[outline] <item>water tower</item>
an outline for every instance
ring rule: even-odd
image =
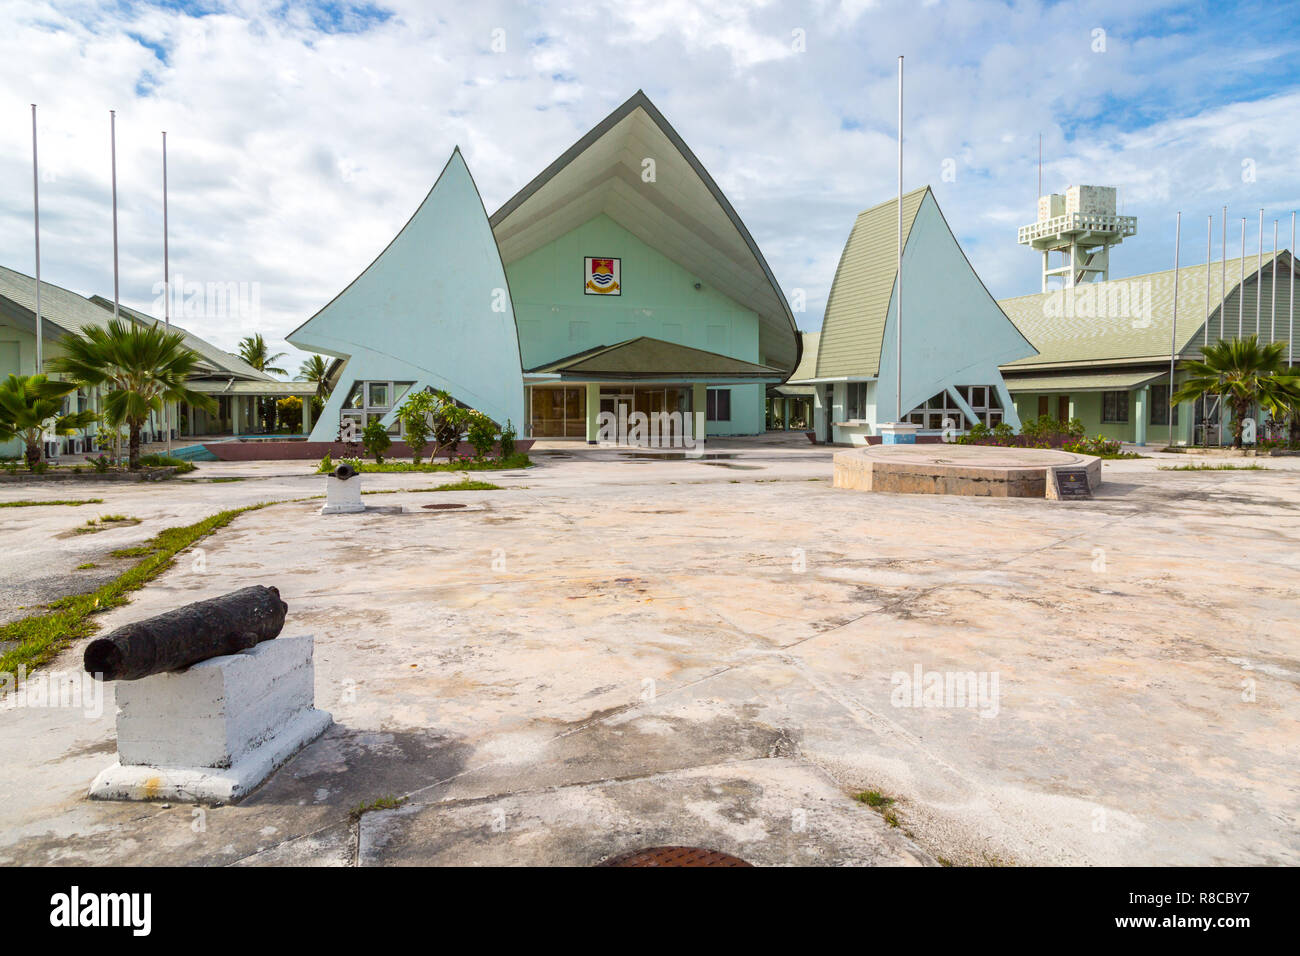
[[[1018,230],[1018,243],[1042,252],[1042,292],[1052,291],[1052,278],[1061,280],[1057,288],[1069,288],[1086,281],[1105,281],[1108,277],[1110,248],[1136,233],[1137,217],[1117,215],[1115,186],[1069,186],[1065,193],[1039,196],[1037,221]],[[1052,253],[1057,253],[1057,266],[1052,264]]]

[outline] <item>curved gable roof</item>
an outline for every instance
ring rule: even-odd
[[[898,199],[894,198],[860,213],[856,220],[839,261],[825,310],[817,354],[816,377],[875,376],[879,373],[881,347],[897,274]],[[929,186],[925,186],[903,195],[903,240],[905,244]]]
[[[416,212],[372,263],[325,306],[285,338],[295,347],[345,359],[350,380],[411,380],[416,391],[429,387],[441,388],[500,423],[524,421],[522,373],[515,321],[507,280],[477,187],[460,151],[457,147]],[[336,389],[312,434],[324,436],[336,427],[344,389]]]
[[[490,216],[490,222],[504,262],[508,265],[602,213],[733,300],[756,313],[760,320],[760,352],[767,364],[793,371],[802,350],[793,315],[779,286],[753,238],[712,177],[644,93],[639,90]],[[643,181],[643,161],[654,159],[654,181]]]

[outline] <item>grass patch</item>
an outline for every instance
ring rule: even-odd
[[[884,795],[877,791],[869,790],[854,795],[854,799],[878,812],[887,824],[891,827],[898,828],[901,824],[892,807],[896,803],[895,799]]]
[[[1104,460],[1116,460],[1141,459],[1149,457],[1135,452],[1115,452],[1117,453],[1099,454],[1094,456]]]
[[[192,462],[160,454],[141,455],[139,461],[140,467],[172,467],[176,468],[175,474],[185,474],[196,470],[196,466]]]
[[[406,461],[387,461],[382,464],[377,464],[372,461],[362,461],[358,470],[363,473],[444,472],[502,470],[509,470],[531,467],[533,463],[527,454],[519,453],[504,459],[485,459],[481,461],[458,461],[422,462],[418,466]],[[341,463],[342,459],[335,459],[333,465]],[[327,473],[318,468],[316,473],[320,474]]]
[[[461,491],[501,490],[501,486],[488,482],[466,478],[459,482],[443,484],[435,487],[431,490],[436,492]]]
[[[856,800],[873,808],[885,808],[895,803],[894,798],[887,797],[877,791],[865,791],[855,795]]]
[[[153,553],[153,548],[147,545],[143,545],[116,549],[110,552],[110,556],[118,558],[142,557]]]
[[[98,566],[93,562],[87,562],[76,566],[76,570],[84,570],[93,569]]]
[[[360,803],[349,812],[349,819],[353,822],[358,822],[365,813],[381,810],[395,809],[407,802],[408,797],[404,796],[398,797],[391,795],[377,798],[367,803]]]
[[[1200,463],[1175,466],[1158,466],[1158,470],[1171,471],[1227,471],[1248,470],[1252,471],[1267,470],[1274,470],[1258,464],[1239,465],[1233,464],[1198,464]]]
[[[115,514],[101,516],[96,519],[87,519],[84,525],[74,528],[72,533],[81,534],[97,533],[104,530],[108,530],[110,525],[123,526],[131,526],[140,524],[142,520],[133,517]]]
[[[214,531],[227,525],[238,515],[265,507],[269,502],[219,512],[191,525],[163,530],[138,550],[146,552],[143,559],[121,574],[92,592],[65,597],[49,604],[45,612],[23,618],[0,626],[0,642],[17,642],[15,646],[0,655],[0,674],[15,674],[18,666],[25,665],[29,670],[47,662],[72,641],[89,636],[99,629],[94,614],[128,603],[130,592],[138,590],[171,566],[175,554]]]
[[[30,500],[24,500],[8,502],[0,502],[0,508],[48,506],[79,506],[87,504],[96,504],[103,503],[103,498],[93,498],[89,499],[67,499],[40,501]]]

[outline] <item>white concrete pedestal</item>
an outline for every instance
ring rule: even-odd
[[[341,479],[331,476],[327,476],[326,503],[321,509],[320,514],[356,513],[365,511],[365,507],[361,499],[361,484],[359,475],[346,479]]]
[[[915,444],[918,426],[912,423],[900,422],[886,422],[878,425],[878,431],[884,445],[907,444]]]
[[[325,731],[332,721],[330,713],[314,708],[313,640],[312,636],[271,639],[241,653],[209,659],[181,672],[155,675],[135,681],[119,681],[116,689],[118,762],[99,774],[90,788],[91,798],[235,803],[260,785],[272,772]]]

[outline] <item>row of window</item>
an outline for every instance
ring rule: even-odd
[[[1130,393],[1126,391],[1107,391],[1102,393],[1102,424],[1128,424],[1130,420]],[[1149,425],[1169,425],[1169,397],[1167,388],[1154,387],[1149,390],[1150,400]],[[1173,424],[1178,426],[1178,409],[1176,404],[1173,410]]]
[[[946,390],[935,395],[908,413],[904,420],[928,430],[940,430],[946,427],[965,429],[972,425],[954,398]],[[991,427],[1001,423],[1004,414],[993,387],[985,385],[962,385],[956,389],[979,421]],[[851,421],[866,419],[868,382],[852,382],[846,384],[845,419]]]

